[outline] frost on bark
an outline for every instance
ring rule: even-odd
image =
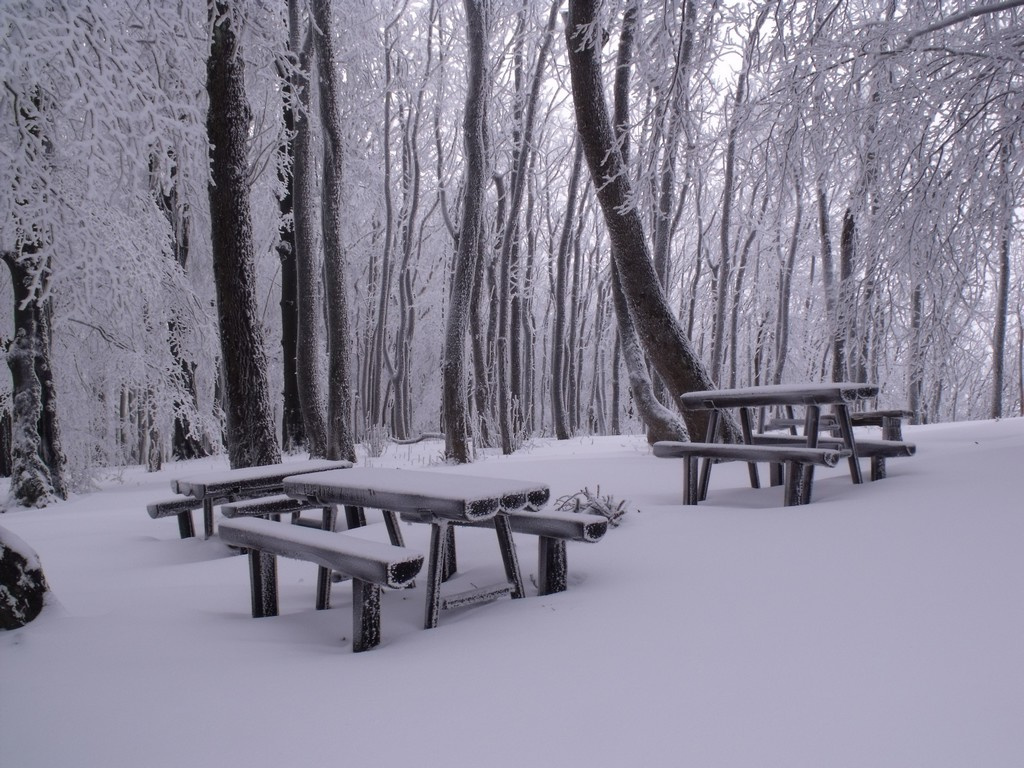
[[[475,273],[479,267],[482,244],[482,210],[486,179],[485,167],[484,114],[485,78],[484,72],[485,30],[481,0],[464,0],[467,19],[467,38],[469,55],[465,109],[463,121],[465,158],[465,174],[462,201],[462,212],[457,248],[454,260],[449,309],[446,321],[444,351],[442,365],[446,452],[448,458],[459,463],[469,462],[472,458],[466,391],[465,343],[470,317],[470,303]]]
[[[42,388],[35,371],[36,346],[31,334],[20,327],[6,354],[14,385],[12,447],[12,473],[10,491],[11,502],[28,507],[42,507],[55,500],[56,496],[48,469],[41,457],[41,443],[38,427],[43,411]]]
[[[27,624],[36,618],[43,609],[48,588],[39,558],[35,552],[19,538],[5,529],[0,527],[0,630],[16,629]]]
[[[322,329],[324,313],[321,283],[322,268],[318,250],[315,209],[315,166],[311,150],[309,74],[312,37],[308,34],[300,48],[296,2],[290,7],[291,48],[299,63],[293,73],[293,95],[296,100],[292,167],[294,238],[296,261],[297,333],[296,372],[298,396],[310,456],[316,458],[327,457],[327,434],[326,407],[322,369]]]
[[[32,273],[42,267],[25,249],[22,253],[3,252],[3,260],[10,270],[13,294],[15,338],[9,344],[6,355],[12,383],[11,478],[10,499],[13,504],[31,507],[42,507],[55,500],[66,498],[65,459],[61,445],[57,414],[55,390],[50,361],[49,316],[49,300],[35,297],[30,290]]]
[[[611,251],[634,326],[642,347],[674,399],[687,392],[712,388],[713,383],[665,299],[655,270],[640,213],[632,203],[634,199],[625,164],[617,147],[603,87],[597,43],[601,37],[596,18],[597,0],[571,0],[566,30],[576,123],[611,242]],[[686,412],[685,418],[690,434],[706,434],[707,412]],[[735,438],[735,425],[729,424],[730,437]]]
[[[342,205],[341,153],[342,149],[341,122],[334,51],[331,34],[331,0],[312,0],[314,48],[317,59],[321,121],[323,136],[323,183],[321,205],[321,221],[323,236],[325,297],[327,321],[328,373],[327,436],[327,458],[355,461],[355,445],[352,421],[352,396],[349,370],[351,341],[349,327],[345,256],[341,241]]]
[[[220,336],[229,461],[233,468],[279,463],[281,459],[270,404],[266,354],[257,311],[254,248],[250,212],[247,147],[250,113],[244,90],[244,65],[234,27],[237,13],[228,2],[213,2],[209,7],[212,18],[212,40],[207,66],[207,87],[209,102],[207,129],[210,144],[211,178],[209,193],[215,285]]]

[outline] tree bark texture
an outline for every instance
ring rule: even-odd
[[[566,30],[574,104],[578,130],[610,238],[612,255],[619,273],[622,288],[642,346],[674,398],[687,392],[712,388],[714,384],[667,303],[654,268],[640,215],[631,202],[634,198],[624,164],[617,148],[604,94],[597,43],[602,33],[596,26],[597,0],[571,0]],[[706,434],[707,412],[686,412],[686,420],[690,433]],[[735,425],[729,424],[730,438],[736,435]]]
[[[621,354],[626,366],[630,386],[638,412],[647,429],[648,442],[652,444],[660,440],[684,441],[689,439],[688,431],[682,419],[659,400],[648,370],[648,366],[630,313],[613,256],[609,272],[609,278],[614,309],[618,325]],[[633,3],[624,13],[617,59],[613,101],[614,125],[624,165],[628,162],[630,149],[629,122],[629,83],[632,64],[637,8]]]
[[[209,7],[212,19],[212,40],[207,66],[207,88],[209,99],[207,130],[210,143],[211,179],[209,190],[214,274],[224,378],[228,454],[232,468],[280,463],[267,381],[267,360],[257,310],[253,237],[251,223],[247,147],[250,113],[244,90],[244,65],[234,28],[236,18],[229,2],[212,2]]]
[[[294,235],[296,255],[296,297],[298,302],[296,368],[296,380],[308,451],[313,458],[325,458],[327,454],[327,429],[323,371],[323,323],[322,272],[317,232],[315,189],[315,164],[312,156],[311,139],[309,82],[311,34],[307,34],[303,43],[298,42],[300,37],[297,0],[290,1],[290,47],[297,58],[297,66],[294,72],[293,92],[297,101],[294,113],[295,127],[292,168]]]
[[[332,27],[332,0],[312,0],[314,46],[317,59],[321,121],[323,136],[323,179],[321,216],[324,250],[324,269],[328,359],[327,457],[331,459],[356,461],[352,414],[352,394],[350,380],[350,338],[345,256],[341,237],[342,215],[342,138],[335,55],[330,31]]]
[[[30,291],[32,273],[40,268],[33,253],[4,252],[2,258],[9,268],[14,292],[13,300],[15,337],[11,342],[6,355],[12,378],[11,484],[10,495],[15,502],[24,506],[44,506],[55,498],[67,498],[68,491],[65,476],[65,459],[61,445],[55,390],[50,359],[50,312],[49,299],[38,300]]]
[[[463,121],[465,160],[465,174],[458,242],[454,260],[449,308],[446,320],[444,352],[442,363],[444,416],[445,420],[446,456],[457,464],[472,461],[466,393],[465,344],[474,275],[480,264],[482,244],[482,209],[487,176],[485,158],[485,61],[486,39],[482,0],[464,0],[467,19],[467,42],[469,54],[466,99]]]
[[[294,178],[293,174],[294,158],[295,100],[294,77],[289,68],[279,67],[283,103],[282,112],[284,136],[277,148],[277,173],[282,189],[278,203],[281,220],[277,250],[280,262],[281,286],[280,308],[281,312],[281,337],[283,369],[281,444],[284,452],[295,452],[305,447],[305,430],[300,401],[297,367],[299,298],[294,219]],[[297,14],[291,12],[296,4],[293,0],[289,4],[289,39],[297,39],[299,34],[292,35],[291,24],[298,24]]]

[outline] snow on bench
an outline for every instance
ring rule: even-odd
[[[224,521],[219,528],[220,537],[226,543],[247,549],[249,554],[252,612],[254,618],[278,615],[276,555],[315,563],[319,566],[351,577],[353,594],[353,652],[362,652],[380,643],[380,587],[403,588],[419,573],[424,561],[423,555],[410,549],[354,537],[348,534],[307,528],[258,518],[236,518]],[[327,603],[317,605],[318,609],[327,609]]]
[[[885,440],[857,439],[856,444],[858,458],[866,458],[871,460],[871,480],[876,481],[886,477],[886,459],[908,457],[916,455],[916,444],[897,440]],[[774,434],[759,434],[751,436],[755,444],[764,446],[802,444],[805,438],[797,436]],[[839,438],[820,438],[818,444],[820,448],[842,449],[843,444]]]
[[[566,541],[593,543],[601,540],[607,531],[608,519],[599,515],[558,511],[516,510],[506,513],[512,532],[538,536],[538,595],[542,596],[567,590],[568,583]],[[403,515],[403,519],[417,522],[417,517]],[[475,525],[493,526],[493,521],[489,520]]]
[[[841,460],[851,455],[850,450],[833,448],[812,448],[783,445],[760,445],[658,441],[653,446],[654,456],[661,458],[684,458],[684,504],[695,505],[707,496],[707,477],[710,473],[711,460],[723,461],[766,462],[786,465],[785,506],[804,504],[810,499],[809,479],[804,479],[803,466],[834,466]],[[706,478],[701,489],[698,485],[698,459],[708,460],[705,469]]]

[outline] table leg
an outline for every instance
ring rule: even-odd
[[[711,459],[703,459],[701,466],[700,477],[698,488],[699,499],[703,500],[706,498],[709,482],[711,467]],[[716,442],[719,430],[720,420],[720,412],[717,410],[713,410],[709,413],[706,442],[711,443]]]
[[[208,539],[212,537],[214,530],[214,500],[211,496],[203,499],[204,529],[204,539]]]
[[[440,591],[442,580],[443,563],[450,524],[447,520],[435,518],[431,524],[431,534],[428,557],[428,568],[426,594],[426,603],[424,627],[428,629],[437,626],[440,609]]]
[[[863,483],[863,478],[861,470],[848,407],[844,404],[835,404],[834,411],[845,447],[851,451],[849,462],[851,477],[855,484]]]
[[[365,510],[361,507],[345,505],[346,522],[347,528],[350,529],[366,526]]]
[[[507,582],[513,586],[511,597],[515,599],[525,597],[525,592],[516,550],[514,544],[509,518],[503,514],[499,514],[494,519],[497,536],[506,575]]]
[[[316,610],[327,610],[330,606],[331,580],[331,570],[323,566],[318,566],[317,577]],[[327,531],[334,531],[336,523],[337,508],[331,504],[322,508],[322,516],[321,529]]]
[[[815,405],[806,406],[804,431],[807,447],[812,448],[817,448],[820,422],[820,406]],[[814,467],[811,463],[802,468],[802,479],[800,485],[800,504],[810,504]]]
[[[745,445],[752,445],[752,431],[750,413],[749,408],[741,407],[739,410],[742,434]],[[748,471],[752,488],[756,489],[760,487],[757,465],[755,462],[748,462]]]

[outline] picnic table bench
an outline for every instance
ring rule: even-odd
[[[566,589],[565,541],[598,541],[607,529],[607,520],[598,516],[539,511],[551,496],[548,487],[538,483],[458,474],[392,469],[359,468],[287,478],[284,489],[288,495],[322,504],[336,504],[358,509],[373,508],[408,522],[430,524],[431,531],[428,555],[424,627],[436,627],[441,610],[505,597],[520,598],[526,596],[512,532],[526,533],[539,536],[539,593],[546,594]],[[505,575],[504,582],[442,595],[442,583],[455,571],[454,532],[456,525],[494,529]]]
[[[871,472],[870,477],[873,482],[886,477],[886,458],[912,457],[916,452],[916,446],[912,443],[896,440],[876,440],[859,438],[856,444],[859,458],[870,459]],[[803,437],[786,434],[761,433],[753,435],[753,442],[759,446],[798,445],[803,443]],[[819,438],[818,445],[822,447],[842,448],[842,441],[837,438]],[[777,476],[773,474],[773,483],[777,483]]]
[[[654,444],[653,453],[658,458],[684,458],[684,504],[693,505],[706,498],[708,482],[707,476],[698,482],[698,461],[704,458],[709,476],[712,461],[768,462],[786,466],[784,501],[785,506],[801,505],[808,502],[810,498],[809,488],[806,493],[803,484],[810,481],[801,470],[807,466],[835,466],[841,459],[849,457],[850,451],[841,447],[813,448],[782,444],[775,445],[706,443],[659,441]]]
[[[851,479],[855,483],[863,483],[863,477],[859,463],[858,444],[853,432],[851,406],[876,397],[879,389],[875,384],[841,382],[835,383],[760,386],[732,389],[699,391],[682,394],[679,402],[684,410],[710,410],[705,446],[717,443],[722,411],[738,408],[745,449],[735,455],[747,461],[752,488],[760,487],[756,464],[758,460],[744,458],[755,455],[749,448],[803,447],[817,450],[823,420],[827,419],[826,428],[833,431],[848,461]],[[752,426],[751,409],[780,406],[791,413],[794,406],[802,406],[805,410],[802,435],[795,435],[792,445],[782,444],[770,445],[763,441],[759,445]],[[769,461],[774,468],[786,463],[798,463],[803,479],[786,484],[790,492],[797,487],[801,495],[800,504],[810,501],[814,466],[822,466],[824,460],[806,453],[804,460]],[[705,499],[712,461],[726,460],[724,456],[704,455],[696,498]],[[831,414],[822,414],[822,407],[831,407]],[[778,473],[773,471],[772,483],[779,481]],[[794,433],[796,424],[784,424]],[[831,444],[822,448],[833,450],[837,447]],[[793,501],[787,492],[787,503]]]
[[[310,460],[227,470],[210,470],[171,480],[171,488],[178,496],[152,503],[147,506],[147,511],[153,519],[170,516],[177,516],[181,538],[187,538],[195,535],[191,512],[196,509],[202,509],[204,520],[204,538],[209,538],[214,532],[214,505],[282,494],[284,477],[293,474],[301,474],[347,468],[353,465],[349,461]]]
[[[423,555],[410,549],[359,538],[346,533],[312,529],[254,517],[228,519],[220,525],[219,536],[226,543],[248,550],[252,607],[253,618],[278,615],[277,576],[276,556],[282,556],[316,563],[322,571],[343,573],[352,579],[353,652],[362,652],[380,643],[380,593],[382,587],[400,588],[410,583],[423,567]],[[317,609],[326,609],[329,605],[321,602],[318,589]]]

